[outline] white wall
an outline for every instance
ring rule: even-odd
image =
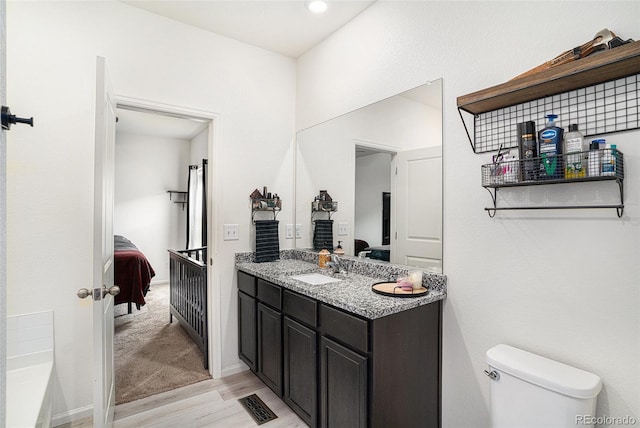
[[[187,190],[188,169],[191,145],[190,141],[185,140],[118,132],[116,138],[115,186],[114,201],[114,234],[123,235],[132,241],[147,257],[156,274],[152,282],[169,282],[168,249],[184,249],[186,241],[186,210],[183,205],[171,202],[167,190]]]
[[[8,209],[8,315],[51,309],[55,310],[57,383],[54,412],[59,423],[66,417],[88,414],[92,404],[92,302],[75,297],[78,288],[92,286],[93,173],[95,68],[97,54],[105,57],[117,95],[219,114],[212,168],[217,184],[215,238],[212,249],[214,279],[211,293],[221,310],[212,314],[223,354],[220,369],[224,372],[238,368],[234,252],[251,250],[249,193],[262,184],[277,190],[284,202],[280,220],[292,222],[292,143],[294,125],[295,63],[289,58],[237,42],[148,13],[116,1],[84,2],[42,2],[8,2],[7,7],[7,54],[8,97],[15,112],[27,112],[35,117],[35,128],[12,128],[8,144]],[[239,241],[221,241],[222,223],[239,223]]]
[[[6,201],[6,167],[6,136],[4,131],[0,131],[0,178],[0,221],[0,337],[6,337],[7,317],[7,268],[6,245],[7,214]],[[2,0],[0,3],[0,105],[6,105],[6,1]],[[0,339],[0,421],[6,421],[6,342]]]
[[[356,158],[355,191],[355,206],[354,237],[368,242],[370,246],[382,245],[382,192],[391,192],[391,155],[386,153],[379,153]]]
[[[640,260],[640,194],[638,190],[640,163],[639,131],[612,134],[605,137],[625,153],[625,216],[618,220],[614,210],[499,213],[493,220],[482,209],[490,203],[488,194],[480,185],[480,167],[490,156],[473,154],[456,108],[456,97],[502,83],[512,77],[590,39],[605,26],[625,38],[639,39],[640,3],[631,1],[585,2],[378,2],[298,61],[297,128],[303,128],[441,76],[444,88],[444,269],[448,277],[448,294],[444,309],[443,374],[443,427],[485,427],[489,425],[489,379],[484,375],[486,350],[498,343],[508,343],[593,372],[601,376],[605,385],[598,402],[598,416],[640,416],[640,299],[638,283]],[[566,199],[588,195],[595,188],[579,184],[556,187],[533,196]],[[539,30],[534,23],[547,22],[552,15],[558,24]]]
[[[190,165],[202,165],[202,160],[207,159],[208,153],[208,129],[206,126],[200,133],[191,139],[190,144]]]

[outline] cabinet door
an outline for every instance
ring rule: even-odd
[[[262,303],[257,303],[258,351],[258,368],[257,373],[261,380],[275,392],[278,396],[282,397],[282,326],[281,313],[270,308]]]
[[[311,427],[316,427],[317,389],[317,351],[316,332],[285,316],[283,329],[284,343],[284,401]]]
[[[240,291],[238,293],[238,336],[239,342],[238,346],[240,359],[246,363],[252,371],[256,372],[257,368],[257,342],[256,319],[256,300],[252,297]]]
[[[332,428],[343,427],[367,427],[367,397],[368,393],[367,374],[367,358],[360,355],[322,336],[320,344],[321,360],[321,407],[320,422],[322,427]]]

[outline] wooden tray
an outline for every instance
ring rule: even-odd
[[[372,291],[379,294],[387,296],[404,298],[421,297],[427,294],[429,290],[426,288],[422,287],[418,289],[406,290],[400,288],[396,288],[398,283],[394,282],[380,282],[372,285]]]

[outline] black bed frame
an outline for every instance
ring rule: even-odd
[[[207,282],[206,247],[183,250],[168,250],[170,259],[170,322],[176,317],[187,332],[202,351],[204,356],[204,367],[208,370],[208,351],[207,304]]]

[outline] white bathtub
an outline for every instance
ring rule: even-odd
[[[6,428],[47,428],[51,427],[52,407],[52,391],[54,368],[53,333],[53,312],[43,312],[35,314],[30,314],[8,317],[7,330],[7,388],[6,395],[7,399]]]

